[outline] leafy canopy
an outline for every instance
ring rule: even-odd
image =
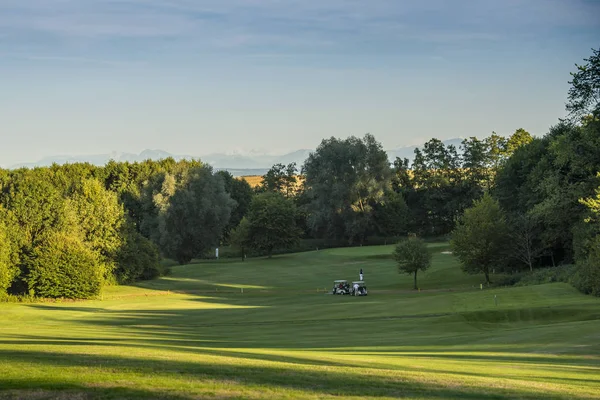
[[[485,273],[486,283],[490,282],[489,276],[491,268],[502,263],[505,256],[505,250],[507,238],[507,223],[497,200],[493,199],[487,192],[480,200],[475,201],[473,207],[466,210],[452,233],[451,245],[454,253],[461,262],[463,271],[470,274]]]
[[[393,255],[398,265],[399,273],[414,274],[414,289],[417,289],[417,272],[426,270],[430,267],[432,256],[425,243],[421,238],[412,237],[401,241],[397,244]]]

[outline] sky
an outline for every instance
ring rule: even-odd
[[[189,155],[255,151],[279,153],[302,148],[315,148],[325,137],[373,134],[387,149],[421,143],[431,138],[485,137],[493,131],[507,136],[520,127],[541,136],[563,116],[570,74],[600,43],[600,0],[425,0],[421,1],[383,0],[0,0],[0,167],[37,160],[45,156],[95,154],[117,151],[138,153],[148,148]]]

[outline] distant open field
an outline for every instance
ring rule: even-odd
[[[203,398],[228,399],[328,399],[339,398],[362,399],[502,399],[585,399],[600,398],[600,299],[581,295],[566,284],[479,290],[482,277],[464,275],[444,244],[432,244],[433,267],[419,278],[420,292],[411,290],[413,277],[398,274],[391,256],[392,246],[334,249],[243,261],[225,260],[175,267],[171,276],[130,287],[113,287],[105,291],[103,300],[45,304],[0,304],[0,399],[26,398],[43,399],[192,399]],[[333,296],[327,293],[335,279],[356,279],[362,266],[370,292],[368,297]]]
[[[262,181],[262,176],[258,175],[254,175],[250,176],[240,176],[239,179],[245,180],[252,188],[256,187],[260,185]]]

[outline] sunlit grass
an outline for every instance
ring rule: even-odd
[[[241,262],[210,262],[174,268],[174,275],[134,287],[110,287],[103,292],[103,300],[36,304],[0,304],[0,399],[25,398],[48,399],[198,398],[315,399],[339,398],[374,399],[411,398],[428,399],[557,398],[572,399],[597,398],[600,391],[600,300],[582,295],[566,284],[479,290],[480,277],[462,275],[453,256],[441,253],[447,246],[434,243],[434,266],[420,278],[422,291],[410,291],[412,277],[399,275],[389,255],[393,246],[336,249]],[[358,298],[326,294],[334,279],[352,279],[362,266],[371,296]]]

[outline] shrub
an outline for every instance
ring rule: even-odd
[[[161,263],[161,258],[157,247],[151,241],[135,231],[127,232],[126,237],[117,257],[117,267],[115,271],[115,276],[118,283],[131,283],[138,280],[146,280],[153,279],[166,274],[166,268]]]
[[[600,249],[597,245],[590,253],[587,259],[583,262],[577,265],[576,271],[571,280],[572,285],[584,294],[589,294],[600,297]],[[599,246],[600,239],[595,240]]]
[[[29,262],[28,273],[25,278],[30,294],[40,297],[49,298],[61,298],[80,299],[93,298],[99,294],[104,281],[104,274],[106,266],[99,261],[97,254],[91,250],[77,237],[63,233],[53,233],[33,251],[33,255]]]
[[[494,280],[494,286],[501,287],[518,285],[523,278],[524,274],[522,273],[517,273],[513,274],[496,277]]]
[[[522,274],[522,277],[516,285],[517,286],[527,286],[561,282],[568,283],[575,272],[575,267],[571,265],[563,265],[561,266],[538,269],[533,271],[532,273]]]

